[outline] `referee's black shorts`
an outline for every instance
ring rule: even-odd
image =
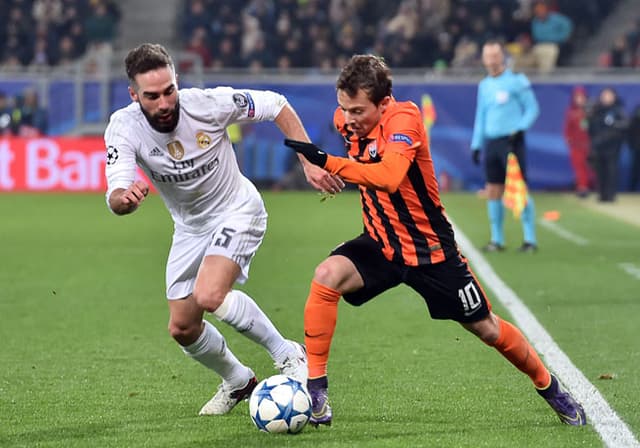
[[[486,144],[485,159],[484,157],[486,181],[489,183],[500,184],[504,184],[506,175],[507,159],[509,153],[513,152],[517,158],[519,163],[523,178],[526,182],[526,169],[525,142],[524,133],[519,133],[514,136],[506,136],[488,140]]]

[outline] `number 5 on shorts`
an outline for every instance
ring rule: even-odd
[[[228,248],[234,233],[237,231],[234,229],[225,227],[220,230],[221,235],[217,237],[214,243],[215,246],[219,246],[224,248]]]

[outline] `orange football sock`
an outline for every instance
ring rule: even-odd
[[[498,317],[500,329],[499,336],[494,345],[495,348],[516,367],[530,377],[536,387],[542,389],[549,386],[551,379],[550,374],[535,350],[518,328]]]
[[[309,378],[315,378],[327,375],[327,365],[330,347],[337,320],[338,303],[342,293],[319,283],[312,281],[304,312],[304,320],[305,342],[308,358]]]

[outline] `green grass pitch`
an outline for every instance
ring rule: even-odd
[[[537,447],[600,447],[603,443],[593,427],[573,428],[561,425],[525,376],[455,323],[431,320],[421,299],[407,287],[398,287],[359,309],[341,303],[330,363],[330,391],[335,417],[332,428],[306,428],[297,436],[263,434],[252,426],[246,402],[224,417],[197,417],[197,410],[215,392],[219,379],[185,357],[166,331],[167,311],[164,296],[164,270],[172,224],[158,196],[151,196],[136,214],[122,218],[109,214],[102,195],[2,194],[0,202],[0,447]],[[626,271],[640,268],[640,228],[593,211],[567,195],[536,194],[539,215],[550,209],[561,211],[560,226],[590,242],[582,246],[539,226],[540,251],[533,255],[514,252],[522,236],[517,222],[507,217],[508,252],[486,256],[497,273],[520,297],[564,351],[638,437],[640,433],[640,382],[637,371],[640,366],[640,280]],[[357,195],[349,192],[322,203],[314,192],[264,194],[270,216],[267,237],[253,263],[249,281],[242,288],[254,297],[286,337],[302,340],[302,313],[313,269],[335,245],[358,234],[362,228]],[[470,194],[449,194],[444,197],[447,212],[477,247],[487,242],[488,229],[484,202]],[[261,379],[276,372],[266,352],[213,319],[238,357],[253,368]],[[493,300],[495,312],[510,319],[497,300]],[[614,374],[612,380],[598,379],[602,374]]]

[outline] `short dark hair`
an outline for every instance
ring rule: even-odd
[[[174,70],[174,64],[172,58],[164,47],[159,44],[144,43],[133,49],[128,53],[125,59],[125,67],[127,76],[131,84],[135,83],[135,78],[138,74],[142,74],[159,68],[168,67]]]
[[[345,92],[351,97],[355,97],[360,89],[366,92],[370,101],[377,105],[387,96],[391,96],[392,92],[392,79],[390,70],[382,57],[371,55],[353,55],[341,72],[336,83],[336,88]]]
[[[484,42],[483,47],[485,46],[489,46],[498,45],[503,52],[505,51],[504,42],[503,40],[494,38],[491,38]]]

